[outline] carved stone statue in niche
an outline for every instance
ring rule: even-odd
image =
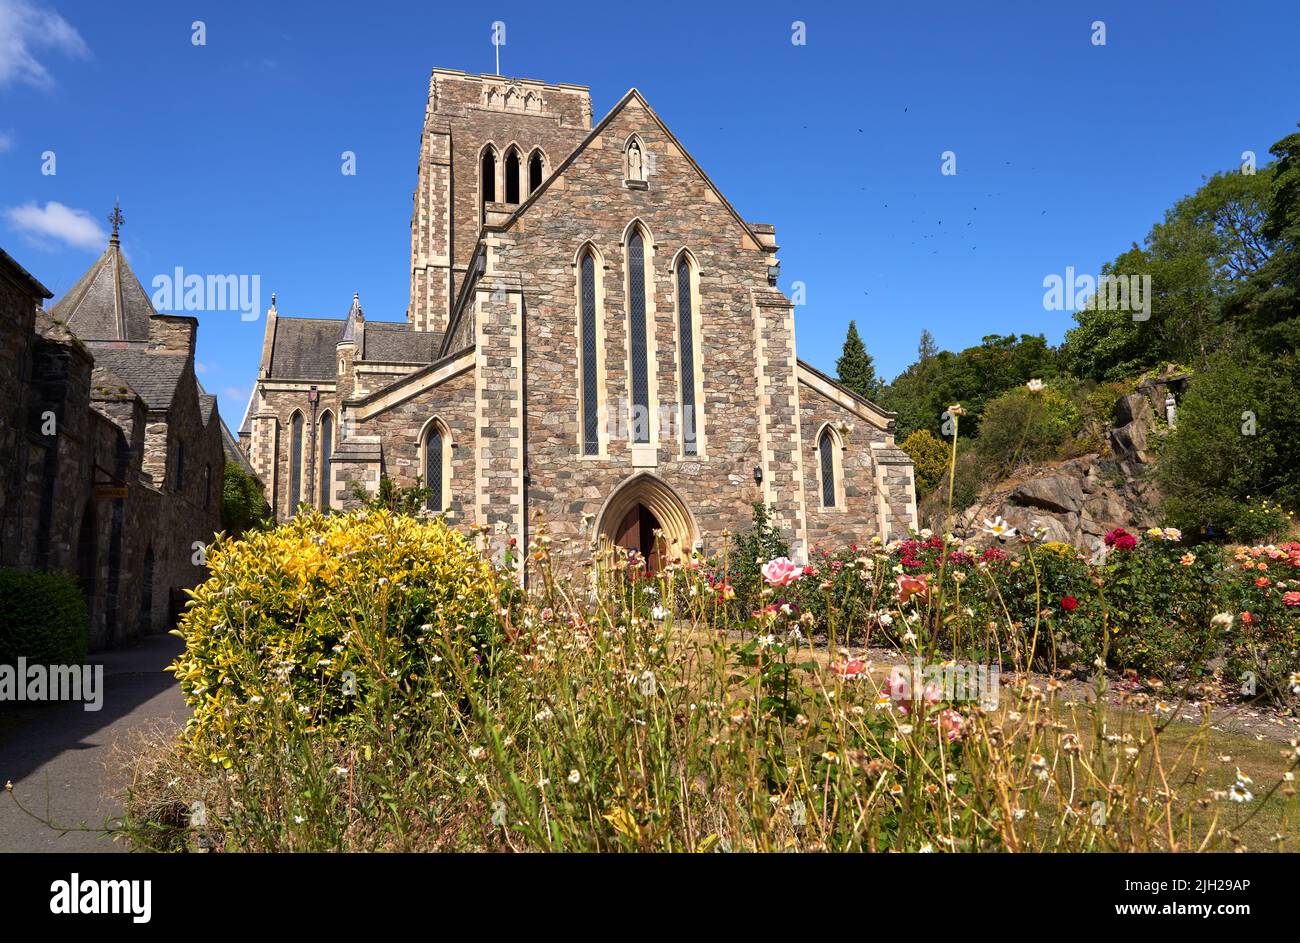
[[[629,145],[628,154],[628,179],[633,180],[643,180],[642,154],[638,143],[634,141]]]

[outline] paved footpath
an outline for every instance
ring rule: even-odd
[[[80,703],[0,704],[0,787],[8,779],[25,807],[61,825],[100,827],[122,811],[114,797],[119,781],[107,764],[114,741],[123,741],[132,729],[180,729],[188,713],[173,676],[164,671],[184,645],[178,637],[164,634],[149,636],[134,646],[90,655],[90,663],[104,665],[102,710],[89,713]],[[0,851],[107,852],[126,850],[105,836],[91,832],[69,832],[63,835],[19,811],[11,796],[0,793]]]

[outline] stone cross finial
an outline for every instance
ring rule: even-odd
[[[112,226],[111,243],[115,245],[119,243],[119,231],[120,227],[124,222],[124,217],[120,209],[120,201],[115,201],[114,210],[107,218]]]

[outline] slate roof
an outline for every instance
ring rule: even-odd
[[[339,319],[293,318],[280,316],[276,322],[268,374],[271,378],[282,379],[332,381],[336,378],[336,344],[355,337],[356,318]],[[371,362],[387,362],[425,365],[436,360],[443,336],[441,332],[419,332],[410,330],[406,322],[365,321],[365,347],[358,359]]]
[[[144,401],[150,410],[164,410],[169,409],[188,362],[187,356],[182,354],[152,353],[140,348],[116,348],[94,347],[92,351],[97,366],[103,366],[130,386]]]
[[[335,319],[296,318],[279,317],[276,323],[268,375],[274,378],[314,380],[334,380],[336,376],[335,355],[341,322]]]
[[[372,361],[428,364],[437,359],[443,336],[442,332],[421,332],[411,331],[406,323],[366,321],[364,361]]]
[[[28,271],[5,251],[0,248],[0,273],[17,283],[25,290],[38,298],[45,299],[52,297],[52,293]]]
[[[131,269],[116,240],[112,240],[104,253],[50,311],[53,316],[63,321],[82,340],[147,341],[149,334],[149,318],[157,313],[143,287]]]
[[[253,470],[251,464],[243,452],[224,420],[218,413],[223,449],[227,462],[233,462],[240,465],[243,469],[251,474]],[[199,402],[202,420],[205,426],[211,421],[218,399],[216,395],[207,393],[196,377],[196,385],[199,396]]]
[[[221,426],[222,442],[227,462],[232,462],[239,465],[246,473],[255,474],[252,466],[230,431],[227,425],[222,421]]]
[[[201,418],[202,423],[206,426],[210,420],[218,398],[214,394],[200,393],[199,398],[199,402]]]

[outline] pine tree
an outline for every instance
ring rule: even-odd
[[[924,364],[938,353],[938,349],[933,337],[928,329],[924,329],[920,338],[918,346],[918,362]]]
[[[875,372],[873,359],[868,352],[856,328],[855,322],[851,319],[841,355],[836,364],[839,382],[858,395],[871,399],[877,397],[880,391],[880,384]]]

